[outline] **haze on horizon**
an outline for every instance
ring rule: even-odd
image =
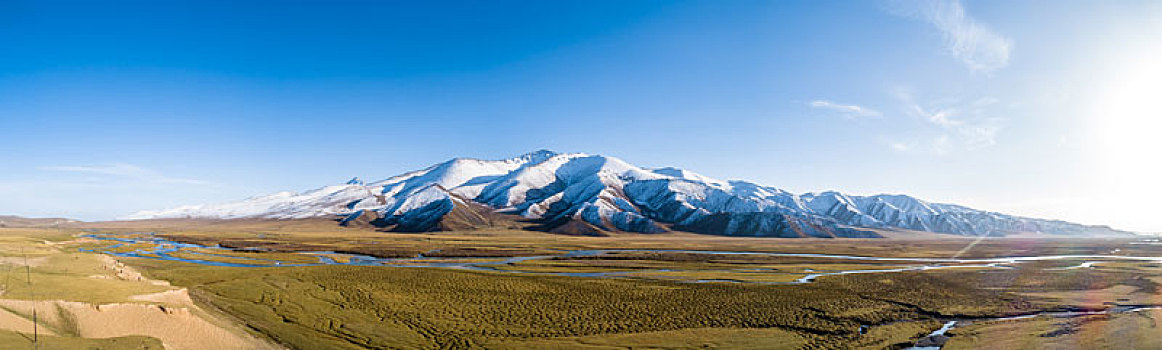
[[[854,194],[896,193],[1011,214],[1095,224],[1136,231],[1162,232],[1159,216],[1162,116],[1157,105],[1162,79],[1162,3],[1154,1],[939,1],[832,2],[658,1],[343,3],[190,2],[185,4],[149,2],[14,1],[0,5],[0,214],[105,220],[140,210],[231,200],[288,190],[305,190],[358,177],[377,180],[456,157],[505,158],[540,149],[609,155],[643,166],[675,166],[723,179],[743,179],[796,192],[836,190]]]

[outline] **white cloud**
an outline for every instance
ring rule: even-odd
[[[1007,67],[1013,44],[1011,39],[994,32],[987,26],[977,21],[967,13],[959,0],[890,0],[892,12],[897,15],[920,19],[934,26],[943,36],[945,48],[952,56],[958,59],[974,73],[988,74],[1000,68]]]
[[[1003,118],[990,117],[987,108],[999,101],[991,96],[966,103],[960,103],[955,100],[940,101],[927,107],[916,102],[909,92],[898,92],[897,96],[907,113],[921,120],[936,130],[936,134],[926,141],[915,141],[907,142],[896,140],[888,142],[892,149],[903,152],[924,151],[936,154],[945,154],[957,149],[978,149],[996,144],[996,137],[1002,128]]]
[[[131,164],[120,163],[92,166],[55,166],[41,167],[40,170],[102,175],[125,178],[151,183],[165,184],[209,185],[210,183],[205,181],[193,179],[166,176],[155,171]]]
[[[823,109],[838,112],[846,118],[851,119],[869,117],[879,117],[883,115],[880,112],[872,109],[856,105],[841,104],[826,100],[815,100],[808,103],[812,108]]]
[[[909,152],[914,150],[916,146],[914,143],[908,143],[900,141],[888,141],[889,146],[895,151],[904,152]]]

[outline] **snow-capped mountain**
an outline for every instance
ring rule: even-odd
[[[875,237],[879,234],[859,228],[896,228],[965,235],[1000,235],[1017,232],[1040,232],[1052,234],[1125,234],[1103,226],[1088,226],[1058,221],[1034,219],[976,210],[958,205],[931,203],[903,195],[852,196],[836,192],[797,194],[744,181],[722,181],[677,168],[648,169],[634,166],[617,158],[577,153],[557,153],[543,150],[504,160],[456,159],[368,184],[356,178],[345,183],[299,193],[285,192],[223,204],[185,206],[167,210],[138,212],[125,219],[190,218],[258,218],[285,219],[332,217],[343,223],[363,222],[387,229],[401,231],[426,231],[495,225],[499,218],[515,218],[548,231],[589,234],[610,231],[653,233],[674,230],[730,235],[799,237]]]

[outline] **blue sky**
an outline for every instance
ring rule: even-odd
[[[1162,4],[1151,1],[887,1],[843,2],[793,1],[620,1],[280,2],[109,2],[8,1],[0,3],[0,179],[0,213],[109,219],[138,210],[235,199],[285,190],[304,190],[357,177],[382,178],[454,157],[505,158],[541,148],[616,156],[643,166],[678,166],[720,178],[745,179],[798,192],[834,189],[856,194],[899,193],[991,210],[1139,230],[1162,231],[1157,214],[1160,116],[1154,104],[1162,87]]]

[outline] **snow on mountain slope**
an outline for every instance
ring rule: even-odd
[[[124,218],[128,220],[159,218],[213,218],[230,219],[256,217],[283,219],[293,219],[342,214],[347,211],[344,205],[358,199],[366,198],[370,193],[366,187],[355,184],[346,184],[325,187],[300,193],[288,192],[281,192],[270,195],[251,198],[236,202],[208,205],[192,205],[163,210],[138,212]]]
[[[455,210],[463,217],[475,218],[480,210],[517,215],[540,224],[543,229],[585,233],[602,231],[661,232],[671,228],[715,234],[797,237],[868,237],[876,234],[858,228],[897,228],[967,235],[994,235],[1015,232],[1039,232],[1063,234],[1120,233],[1109,228],[1011,216],[947,204],[934,204],[904,195],[851,196],[836,192],[798,194],[742,181],[722,181],[677,168],[643,169],[613,157],[575,153],[563,154],[543,150],[504,160],[453,159],[430,167],[366,184],[357,178],[346,183],[299,193],[284,192],[231,203],[189,206],[159,211],[141,211],[127,219],[174,218],[260,218],[283,219],[318,217],[346,217],[346,222],[372,211],[379,226],[402,231],[424,231],[440,228],[443,219]]]

